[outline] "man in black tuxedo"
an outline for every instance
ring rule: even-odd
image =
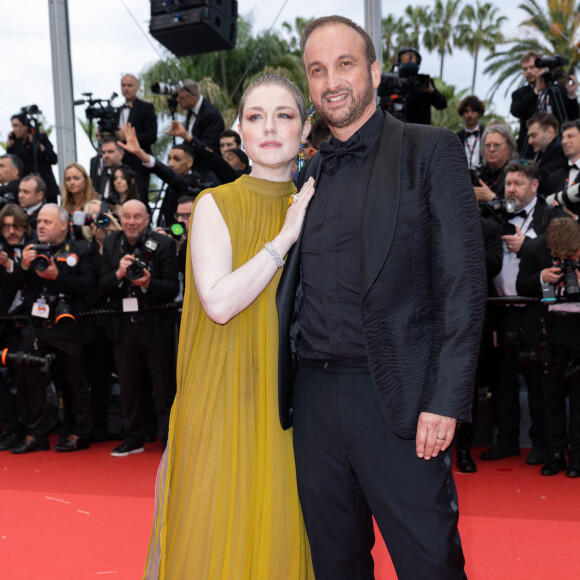
[[[575,120],[562,125],[562,148],[568,161],[566,166],[557,171],[553,172],[546,181],[545,190],[545,194],[555,194],[559,192],[567,190],[576,184],[580,183],[580,120]],[[566,204],[576,213],[580,213],[580,206],[577,204]]]
[[[290,252],[277,294],[280,327],[279,384],[280,419],[284,428],[294,425],[294,443],[299,493],[317,578],[372,579],[373,514],[386,542],[399,578],[465,578],[463,554],[457,528],[458,509],[449,449],[457,421],[470,421],[473,386],[486,294],[484,254],[480,223],[461,145],[453,133],[437,128],[402,123],[375,107],[374,91],[382,79],[371,38],[357,24],[338,15],[315,20],[306,27],[301,45],[311,100],[333,136],[310,161],[302,181],[314,174],[316,186],[301,236]],[[292,318],[296,308],[300,330],[297,370],[292,360],[291,333],[297,338]]]
[[[538,190],[541,194],[546,193],[546,183],[549,177],[555,172],[567,166],[568,161],[562,148],[562,143],[559,134],[559,123],[555,116],[549,113],[542,112],[534,115],[526,123],[528,131],[528,141],[535,154],[534,159],[539,164],[540,176],[540,182]]]
[[[126,102],[119,109],[120,128],[116,136],[118,140],[125,141],[123,129],[130,122],[136,131],[141,146],[147,153],[151,153],[151,147],[157,140],[157,116],[153,104],[142,100],[137,97],[139,82],[136,76],[131,74],[125,74],[121,80],[121,90]],[[136,180],[142,201],[148,205],[149,171],[137,158],[128,153],[122,162],[136,172]]]
[[[22,161],[16,156],[11,154],[6,154],[1,156],[0,157],[0,195],[10,201],[17,198],[19,184],[22,173],[23,167]]]
[[[480,166],[482,162],[483,143],[482,138],[484,127],[479,122],[485,111],[485,105],[479,98],[474,95],[469,95],[460,102],[458,109],[459,115],[463,117],[465,123],[465,127],[456,133],[464,146],[469,168],[475,168]]]
[[[528,142],[526,121],[538,112],[548,112],[556,115],[560,123],[569,120],[579,119],[580,114],[578,103],[576,96],[577,83],[573,75],[569,76],[570,83],[564,85],[556,85],[552,88],[559,92],[564,111],[557,115],[557,108],[553,102],[553,96],[549,95],[543,75],[546,71],[535,67],[535,61],[542,56],[534,51],[529,51],[522,56],[520,62],[527,84],[512,93],[512,101],[510,109],[511,114],[520,120],[520,128],[517,141],[519,154],[525,158],[533,158],[532,149]]]
[[[144,311],[145,308],[163,305],[172,301],[179,292],[175,243],[170,237],[148,230],[149,216],[145,204],[137,200],[128,200],[122,207],[121,222],[124,231],[117,231],[106,236],[101,261],[101,273],[100,288],[102,295],[109,298],[112,307],[123,310],[124,314],[113,318],[114,355],[119,378],[124,436],[124,442],[111,452],[112,457],[122,457],[144,451],[144,414],[141,402],[144,398],[142,391],[149,382],[145,380],[147,364],[150,372],[153,386],[155,408],[163,445],[167,442],[169,415],[176,389],[174,340],[176,311]]]
[[[38,215],[45,202],[45,194],[46,186],[43,179],[36,175],[28,175],[21,180],[18,193],[18,203],[25,212],[28,220],[29,226],[32,231],[36,230],[37,221]]]
[[[185,128],[185,141],[191,144],[193,136],[215,152],[220,152],[220,135],[224,130],[224,122],[219,110],[200,94],[199,84],[190,79],[186,79],[179,84],[180,88],[177,93],[177,101],[183,110],[187,111],[185,126],[178,121],[172,121],[166,133],[174,136],[181,136]],[[202,177],[202,181],[206,182],[210,168],[200,161],[196,166],[196,170]]]

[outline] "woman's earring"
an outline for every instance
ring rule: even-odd
[[[304,154],[305,142],[306,141],[302,140],[297,157],[297,168],[299,173],[303,169],[305,156]],[[313,104],[312,103],[308,111],[307,116],[305,123],[311,123],[312,118],[315,113]]]
[[[300,146],[299,151],[297,155],[297,167],[299,174],[302,170],[304,165],[304,152],[305,144],[304,140],[302,140]]]

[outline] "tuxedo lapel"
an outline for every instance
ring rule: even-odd
[[[388,255],[394,237],[400,193],[400,177],[404,124],[391,116],[387,115],[372,168],[369,182],[367,188],[363,218],[361,258],[361,284],[360,291],[362,300],[380,272]]]

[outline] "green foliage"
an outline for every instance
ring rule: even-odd
[[[460,0],[449,0],[445,3],[441,0],[435,0],[434,8],[428,14],[430,24],[425,30],[423,37],[423,43],[430,52],[435,50],[439,53],[440,59],[440,70],[439,77],[443,78],[443,67],[446,54],[452,54],[452,50],[453,32],[456,18],[459,8]]]
[[[497,50],[488,56],[486,60],[488,64],[484,72],[496,76],[496,83],[490,93],[490,97],[494,96],[496,92],[502,85],[506,85],[505,96],[516,83],[520,84],[522,78],[519,58],[526,52],[533,50],[546,55],[560,54],[570,60],[570,64],[566,72],[572,75],[580,60],[580,17],[579,8],[574,6],[574,0],[546,0],[545,9],[541,6],[539,0],[525,0],[518,6],[527,16],[519,25],[523,30],[513,37],[501,44],[501,49]]]

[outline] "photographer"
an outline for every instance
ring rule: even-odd
[[[447,106],[447,101],[444,95],[436,89],[433,79],[429,77],[426,87],[419,86],[410,90],[406,98],[406,111],[405,118],[407,122],[430,125],[431,123],[431,108],[432,106],[439,110],[444,110]],[[402,47],[397,54],[397,63],[399,71],[399,76],[407,75],[406,70],[410,70],[416,74],[421,63],[422,58],[419,52],[415,49],[411,47]],[[417,65],[412,68],[408,64]]]
[[[86,339],[86,330],[80,319],[75,322],[75,314],[86,309],[85,297],[93,291],[97,281],[97,273],[94,255],[88,246],[67,240],[69,217],[65,209],[53,204],[46,204],[40,211],[37,222],[38,241],[45,246],[29,244],[23,249],[21,263],[15,266],[11,275],[6,277],[11,289],[21,289],[26,309],[31,318],[23,330],[23,346],[29,353],[38,354],[54,353],[56,370],[54,377],[57,389],[61,391],[65,405],[65,422],[62,426],[56,450],[64,452],[85,449],[89,447],[90,418],[89,392],[84,374],[82,355],[82,341]],[[46,397],[47,377],[39,368],[28,367],[23,370],[28,409],[27,436],[21,444],[11,449],[16,455],[49,448],[49,414]]]
[[[119,378],[124,436],[124,442],[110,453],[114,457],[122,457],[144,451],[145,434],[143,400],[147,398],[143,390],[146,384],[146,364],[149,369],[153,385],[155,408],[163,445],[167,440],[170,408],[175,394],[175,346],[174,342],[176,310],[145,311],[146,308],[163,305],[172,301],[178,293],[177,259],[174,241],[167,236],[148,230],[149,218],[145,205],[137,200],[130,200],[123,205],[121,215],[122,231],[112,233],[105,237],[101,262],[101,279],[100,288],[102,295],[109,298],[112,307],[124,311],[123,315],[113,317],[114,356]]]
[[[464,146],[469,168],[472,169],[480,166],[482,162],[483,139],[484,126],[480,125],[480,120],[485,111],[485,104],[476,95],[469,95],[462,99],[458,106],[458,114],[464,119],[465,127],[456,133]]]
[[[172,121],[166,133],[175,137],[180,135],[186,143],[191,143],[192,137],[195,137],[215,152],[220,152],[220,135],[224,130],[224,121],[218,109],[213,105],[201,94],[198,83],[190,79],[186,79],[175,85],[171,85],[172,90],[176,90],[176,99],[181,108],[188,112],[184,125],[177,120]],[[210,169],[203,163],[198,163],[196,169],[204,182],[209,181]]]
[[[512,93],[512,101],[510,109],[511,114],[520,120],[520,129],[518,135],[518,150],[521,156],[527,158],[533,158],[532,148],[528,143],[526,122],[537,112],[546,112],[554,114],[561,125],[566,120],[578,119],[580,113],[576,95],[577,83],[573,75],[568,75],[568,81],[566,85],[554,84],[550,70],[546,68],[538,69],[537,65],[543,61],[540,54],[534,51],[529,51],[522,56],[520,61],[523,73],[527,84]],[[563,111],[559,112],[554,100],[554,95],[558,95],[557,101],[563,105]]]
[[[544,236],[540,236],[524,249],[517,281],[518,292],[523,295],[540,297],[549,289],[566,298],[567,302],[550,303],[545,318],[545,333],[540,344],[535,345],[539,365],[542,369],[541,383],[544,405],[544,422],[550,460],[540,469],[543,476],[555,475],[566,468],[566,450],[569,461],[566,476],[575,478],[580,476],[580,313],[579,294],[580,226],[573,218],[553,219]],[[566,412],[566,393],[569,397],[569,419]],[[546,352],[544,356],[540,358],[540,352]]]
[[[30,230],[26,215],[17,204],[8,203],[0,211],[0,316],[22,314],[21,294],[18,289],[8,287],[5,278],[9,276],[20,259],[22,246],[29,243],[29,234]],[[15,368],[0,374],[0,424],[3,431],[0,436],[0,451],[6,451],[19,444],[26,432],[22,422],[26,415],[26,402],[21,369]],[[19,351],[21,344],[20,323],[15,321],[5,321],[0,323],[0,334],[2,338],[2,348],[8,348],[12,351]],[[16,396],[12,395],[9,384],[13,381],[16,386]]]
[[[528,390],[528,401],[532,425],[530,431],[532,449],[526,460],[530,464],[539,464],[546,460],[547,454],[543,422],[541,393],[539,385],[539,374],[538,369],[520,366],[520,352],[538,343],[541,335],[541,313],[536,305],[497,306],[497,334],[500,372],[498,382],[493,391],[494,424],[497,430],[497,439],[491,448],[482,453],[481,458],[485,460],[495,460],[520,453],[519,440],[520,407],[518,374],[523,374]],[[503,242],[504,253],[501,272],[493,279],[493,287],[497,296],[516,296],[516,282],[522,249],[540,234],[544,233],[551,218],[566,215],[558,208],[548,207],[544,200],[537,196],[539,181],[539,170],[536,163],[525,161],[512,161],[506,166],[504,210],[490,213],[487,219],[501,222],[504,229]],[[509,213],[505,201],[515,204]]]
[[[15,200],[18,193],[18,188],[20,180],[22,176],[23,165],[21,160],[14,155],[7,154],[0,156],[0,194],[1,198],[8,202]]]
[[[138,98],[139,82],[136,76],[132,74],[125,74],[121,80],[121,90],[126,102],[119,109],[119,129],[115,135],[118,140],[124,141],[124,128],[128,122],[134,127],[142,147],[147,153],[151,153],[151,147],[157,140],[157,116],[153,105]],[[138,159],[131,154],[127,154],[123,160],[124,164],[131,168],[136,174],[136,179],[141,199],[146,205],[148,201],[149,177],[150,172]]]
[[[20,113],[11,117],[12,131],[8,136],[6,149],[7,153],[12,154],[19,158],[23,164],[22,176],[35,173],[41,176],[46,184],[46,200],[51,203],[56,203],[59,193],[57,184],[51,166],[57,164],[57,156],[46,133],[38,131],[26,113]],[[37,115],[40,112],[35,107]],[[28,108],[33,109],[34,105]]]

